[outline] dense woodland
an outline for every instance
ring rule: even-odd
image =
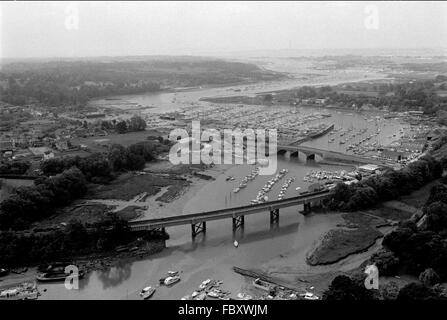
[[[0,74],[0,95],[2,101],[16,105],[23,105],[34,102],[42,103],[50,107],[61,107],[69,105],[84,105],[90,98],[124,94],[131,94],[158,91],[165,87],[180,87],[229,84],[250,81],[267,80],[282,77],[279,73],[265,71],[252,64],[201,58],[149,58],[121,59],[106,61],[97,60],[85,61],[77,61],[67,60],[46,62],[40,61],[16,62],[3,65]]]

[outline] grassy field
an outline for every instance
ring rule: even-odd
[[[99,152],[106,151],[108,147],[113,144],[119,144],[124,146],[128,146],[142,141],[146,141],[148,136],[158,136],[163,134],[157,131],[151,130],[152,131],[147,131],[131,132],[123,134],[113,134],[105,136],[97,136],[85,138],[74,138],[72,141],[74,145],[82,144],[86,145],[88,149],[92,152]]]
[[[185,179],[177,178],[174,176],[153,174],[149,173],[145,175],[136,175],[131,173],[127,173],[122,175],[108,185],[98,185],[93,188],[86,198],[89,199],[116,199],[129,201],[141,193],[146,192],[149,197],[156,194],[164,187],[170,187],[175,185],[184,187],[187,183]],[[180,188],[176,187],[169,191],[169,196],[162,197],[166,202],[168,198],[174,197],[176,192],[179,192]]]

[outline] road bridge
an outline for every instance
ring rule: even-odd
[[[206,222],[214,220],[226,219],[231,218],[233,222],[233,231],[239,228],[243,228],[245,221],[244,217],[247,215],[270,211],[270,224],[277,224],[279,220],[279,209],[293,206],[304,205],[303,215],[309,213],[313,205],[320,205],[322,200],[327,198],[331,195],[329,190],[324,190],[316,192],[301,194],[298,196],[280,200],[266,202],[258,204],[249,205],[196,213],[163,218],[135,220],[129,222],[130,231],[138,231],[162,229],[163,230],[168,227],[183,225],[191,225],[191,232],[193,239],[197,234],[206,232]]]

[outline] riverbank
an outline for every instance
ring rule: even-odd
[[[345,213],[315,213],[312,215],[340,216],[340,221],[335,227],[323,232],[318,240],[300,250],[290,250],[271,259],[259,267],[249,266],[244,267],[246,275],[250,273],[276,284],[299,291],[304,290],[321,296],[337,275],[352,275],[362,271],[362,266],[373,254],[382,248],[381,242],[384,236],[395,229],[399,222],[420,216],[421,203],[425,203],[431,187],[437,182],[432,182],[409,195],[397,200],[388,201],[377,207],[368,210]],[[400,282],[400,287],[409,282],[414,278],[402,276],[397,278],[384,278],[384,283],[391,280]],[[246,290],[253,290],[249,284]]]

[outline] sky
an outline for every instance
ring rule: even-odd
[[[170,2],[15,2],[0,3],[0,58],[58,57],[122,56],[143,55],[197,55],[244,51],[291,49],[374,48],[447,48],[447,2],[346,2],[262,2],[252,1],[246,2],[224,1],[194,2],[190,1]]]

